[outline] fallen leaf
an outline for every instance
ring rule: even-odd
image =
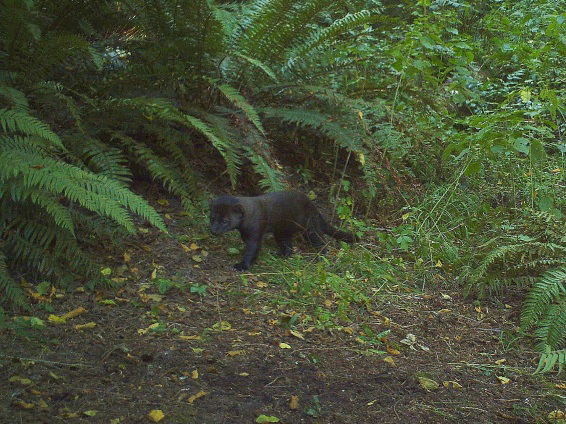
[[[48,322],[55,324],[62,324],[66,323],[66,319],[53,314],[50,314],[48,318]]]
[[[157,328],[159,325],[159,323],[154,323],[144,329],[139,329],[137,330],[138,334],[143,335],[145,334],[152,329]]]
[[[33,381],[29,379],[17,376],[12,376],[8,381],[12,383],[17,383],[25,386],[33,384]]]
[[[190,244],[190,250],[197,250],[201,248],[197,245],[197,244],[193,242],[193,243]]]
[[[502,359],[497,360],[496,359],[495,364],[500,365],[504,363],[505,361],[506,363],[506,359],[502,358]]]
[[[21,409],[25,409],[27,410],[35,408],[33,403],[29,403],[22,400],[17,399],[13,399],[11,403],[12,405],[17,407]]]
[[[249,376],[249,373],[245,372],[241,372],[243,373],[239,373],[239,375],[245,377]]]
[[[162,410],[155,409],[157,410],[152,410],[148,413],[148,417],[151,421],[156,423],[162,420],[165,416],[165,415]]]
[[[501,384],[508,384],[512,381],[508,378],[503,376],[496,376],[498,380],[499,380]]]
[[[390,356],[388,356],[384,358],[384,362],[385,362],[392,366],[396,366],[396,365],[393,358]]]
[[[460,384],[455,381],[444,381],[443,384],[444,387],[449,388],[461,389],[463,388]]]
[[[441,297],[445,300],[452,300],[452,297],[449,295],[441,293]]]
[[[74,326],[74,329],[77,330],[90,329],[94,328],[97,324],[94,322],[91,322],[83,324],[78,324]]]
[[[232,329],[230,328],[232,328],[230,323],[226,321],[222,321],[214,324],[212,327],[215,331],[227,331]]]
[[[558,383],[560,384],[556,384],[555,387],[559,389],[566,389],[566,383]]]
[[[100,271],[102,275],[107,276],[109,276],[112,272],[111,268],[105,268]]]
[[[247,352],[244,350],[236,350],[232,351],[228,351],[227,354],[230,356],[236,356],[245,354]]]
[[[86,309],[82,307],[78,307],[78,308],[68,312],[61,317],[62,318],[66,319],[70,319],[75,317],[83,313],[87,312],[87,310]]]
[[[158,199],[157,202],[159,205],[164,206],[169,206],[169,201],[166,199]]]
[[[198,379],[199,377],[199,375],[198,370],[193,370],[191,373],[191,378],[194,379]]]
[[[566,414],[561,410],[553,410],[555,411],[551,411],[548,415],[548,419],[551,421],[561,421],[565,419],[566,418]]]
[[[280,422],[280,421],[277,417],[271,416],[261,415],[256,419],[256,423],[269,423]]]
[[[289,407],[294,410],[298,409],[299,405],[299,397],[297,396],[291,396],[290,401]]]
[[[304,337],[299,331],[295,330],[290,330],[290,334],[302,340],[304,340]]]
[[[87,416],[92,417],[96,416],[97,412],[98,411],[92,410],[86,410],[88,411],[84,411],[83,414]]]
[[[125,263],[126,261],[126,263],[131,261],[131,257],[130,253],[126,252],[125,251],[123,255],[124,261]]]
[[[421,387],[427,391],[435,390],[439,388],[439,383],[431,379],[424,377],[418,377],[419,385],[420,383]]]
[[[278,344],[281,349],[291,349],[291,346],[289,344],[282,342]]]
[[[151,274],[150,278],[153,280],[156,279],[157,273],[157,268],[154,268],[154,269]]]
[[[400,353],[401,352],[389,346],[386,346],[386,352],[392,355],[399,355]]]
[[[201,390],[196,394],[188,398],[188,403],[191,404],[197,399],[206,395],[207,394],[206,392]]]
[[[256,287],[260,288],[264,288],[268,287],[268,284],[264,282],[260,281],[259,280],[256,284]]]

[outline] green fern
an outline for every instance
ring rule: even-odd
[[[561,373],[566,365],[566,349],[556,350],[553,351],[548,345],[545,352],[540,356],[539,363],[534,373],[543,373],[551,371],[558,364],[558,372]]]
[[[9,272],[6,257],[4,253],[4,248],[5,242],[1,241],[4,239],[4,231],[0,230],[0,293],[4,294],[4,299],[2,299],[1,303],[12,304],[17,307],[22,307],[26,305],[26,300],[20,285],[13,279]]]
[[[20,132],[26,135],[37,135],[43,140],[47,140],[59,148],[64,149],[64,146],[60,138],[43,122],[32,116],[26,111],[11,109],[0,109],[0,125],[5,133],[15,133]]]

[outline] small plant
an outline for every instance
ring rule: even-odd
[[[199,295],[200,297],[204,297],[206,294],[207,289],[207,285],[205,284],[191,283],[189,287],[190,287],[190,293],[195,293]]]

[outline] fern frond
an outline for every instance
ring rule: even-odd
[[[133,232],[135,228],[126,208],[146,219],[161,230],[165,231],[165,226],[160,216],[144,199],[134,194],[118,182],[101,175],[97,175],[74,166],[49,158],[23,154],[17,150],[4,149],[0,154],[0,182],[6,181],[14,177],[21,178],[23,185],[26,189],[32,188],[43,189],[55,195],[63,195],[73,202],[77,202],[88,210],[108,216],[121,225]]]
[[[244,112],[246,116],[263,135],[265,135],[265,131],[262,124],[260,119],[255,109],[240,92],[231,86],[226,84],[222,84],[217,86],[221,93],[233,104]]]
[[[284,69],[284,72],[292,69],[299,61],[303,61],[312,51],[331,40],[355,27],[369,23],[374,19],[369,11],[364,10],[359,12],[352,14],[346,16],[333,22],[329,27],[317,30],[314,34],[310,35],[306,41],[294,49]]]
[[[4,241],[2,243],[3,235],[0,231],[0,292],[2,295],[0,303],[5,304],[12,304],[17,307],[25,307],[27,304],[23,291],[18,283],[13,279],[8,270],[6,258],[4,251]]]
[[[26,135],[36,135],[50,142],[54,145],[62,149],[65,149],[63,144],[59,136],[49,129],[49,127],[42,121],[32,116],[25,111],[12,109],[0,109],[0,125],[4,131],[13,133],[20,132]]]
[[[534,373],[545,373],[551,371],[558,364],[558,373],[562,372],[566,363],[566,349],[558,350],[552,350],[549,346],[545,346],[545,352],[541,356],[537,368]]]
[[[89,169],[95,173],[115,180],[126,186],[131,182],[132,173],[128,167],[127,160],[122,151],[116,148],[112,148],[96,139],[89,138],[79,141],[75,138],[74,147],[80,149],[79,155]]]
[[[235,52],[234,55],[250,63],[256,67],[260,69],[273,80],[278,83],[278,79],[274,71],[267,65],[259,60],[246,55],[239,52]]]
[[[282,174],[275,166],[271,166],[265,158],[260,154],[252,149],[251,147],[245,146],[244,149],[246,153],[246,157],[251,161],[257,174],[263,177],[259,182],[261,188],[265,191],[279,191],[285,189],[284,179]]]
[[[170,166],[151,149],[142,143],[138,142],[132,138],[120,133],[114,133],[113,139],[120,142],[129,152],[133,157],[136,163],[138,163],[142,168],[147,169],[152,178],[160,180],[166,190],[175,195],[179,195],[183,205],[187,210],[191,208],[192,204],[189,193],[185,189],[179,182],[183,180],[181,177],[175,169],[176,168]]]
[[[6,99],[9,103],[13,105],[15,110],[26,111],[30,108],[26,97],[24,93],[12,87],[7,86],[3,85],[0,85],[0,96]]]
[[[311,110],[299,108],[288,109],[284,108],[277,108],[263,107],[258,109],[262,113],[271,118],[276,118],[284,122],[291,123],[301,127],[310,127],[319,131],[327,137],[337,142],[341,147],[358,152],[363,152],[362,141],[360,135],[356,132],[343,127],[338,123],[333,121],[332,117],[328,115]]]
[[[566,266],[545,272],[532,287],[528,294],[524,304],[521,316],[521,327],[526,330],[533,326],[546,312],[549,306],[554,302],[558,302],[562,299],[566,299]],[[566,325],[565,328],[565,335],[566,333]]]

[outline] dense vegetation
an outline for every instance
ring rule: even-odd
[[[439,272],[448,274],[474,296],[495,296],[510,286],[528,289],[521,320],[524,331],[534,327],[546,369],[566,361],[566,203],[565,176],[566,12],[560,1],[392,1],[264,0],[233,2],[205,0],[153,1],[58,1],[8,0],[0,10],[0,288],[4,308],[23,307],[27,302],[19,280],[36,281],[49,278],[65,288],[79,277],[95,279],[99,266],[84,249],[101,238],[135,231],[136,216],[165,231],[163,220],[143,196],[132,191],[133,182],[149,178],[180,199],[187,210],[201,210],[206,191],[229,186],[238,191],[281,189],[289,183],[310,187],[324,182],[341,218],[348,218],[371,239],[377,233],[367,218],[386,216],[389,229],[375,236],[386,253],[412,263],[420,282]]]

